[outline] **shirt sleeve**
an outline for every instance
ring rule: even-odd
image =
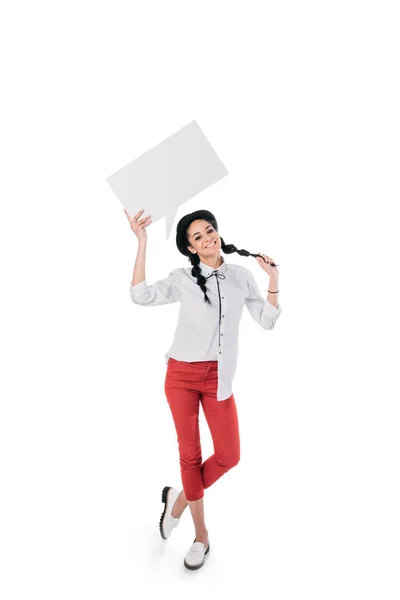
[[[273,306],[267,299],[262,297],[259,289],[252,273],[246,269],[247,275],[247,296],[245,299],[245,304],[252,318],[262,327],[267,330],[270,330],[274,328],[275,324],[281,313],[281,307],[278,302],[278,307]]]
[[[130,294],[132,301],[136,304],[147,306],[153,306],[173,303],[179,301],[181,297],[180,276],[180,269],[175,269],[166,278],[159,280],[149,286],[145,280],[135,285],[130,284]]]

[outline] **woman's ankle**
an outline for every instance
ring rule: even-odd
[[[195,538],[196,536],[196,541],[199,541],[207,545],[208,541],[208,532],[205,528],[205,530],[202,530],[196,531]]]
[[[181,493],[177,498],[172,509],[171,514],[174,518],[180,518],[183,512],[188,505],[188,504],[185,498],[184,494]]]

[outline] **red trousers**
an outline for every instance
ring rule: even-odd
[[[238,463],[240,458],[240,445],[238,419],[234,395],[223,401],[217,401],[218,369],[218,361],[183,362],[169,357],[164,389],[172,414],[177,434],[182,482],[186,500],[193,501],[201,499],[204,494],[204,489],[210,486],[225,473]],[[199,406],[201,402],[203,412],[211,433],[215,453],[202,463],[202,455],[199,431]]]

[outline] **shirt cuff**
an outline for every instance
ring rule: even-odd
[[[265,300],[266,304],[265,309],[266,315],[271,317],[274,318],[278,318],[281,313],[281,306],[278,302],[278,307],[273,306],[268,300]]]
[[[148,289],[148,287],[146,282],[145,280],[141,282],[138,282],[140,283],[133,285],[131,282],[130,287],[130,293],[132,298],[138,296],[142,296],[146,294]]]

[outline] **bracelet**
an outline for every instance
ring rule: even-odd
[[[268,290],[269,293],[279,293],[279,290],[275,292],[270,292],[272,291]]]

